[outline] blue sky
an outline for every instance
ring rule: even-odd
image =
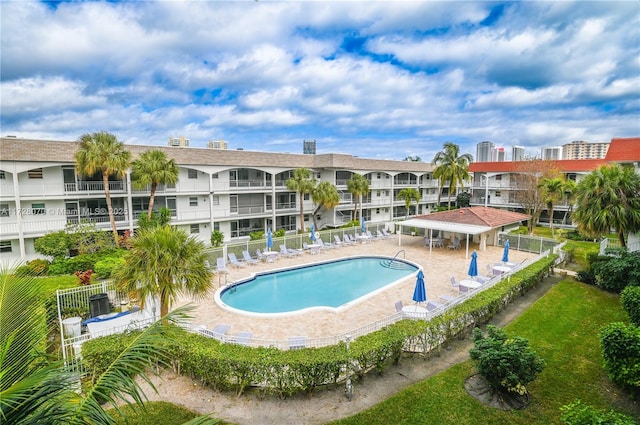
[[[476,143],[489,140],[510,152],[513,145],[525,146],[529,154],[538,154],[542,146],[557,146],[576,140],[600,142],[616,137],[640,136],[640,2],[553,1],[541,2],[341,2],[240,1],[70,2],[1,1],[1,71],[0,106],[2,135],[75,141],[82,133],[106,130],[128,144],[166,145],[169,136],[189,136],[192,146],[204,147],[209,140],[226,140],[231,149],[302,153],[302,139],[316,139],[318,153],[346,153],[368,158],[397,159],[416,155],[429,162],[448,140],[460,145],[462,153],[476,154]]]

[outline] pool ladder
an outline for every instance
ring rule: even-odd
[[[389,268],[401,269],[406,267],[406,264],[400,262],[396,262],[394,266],[394,262],[401,253],[403,254],[403,258],[406,258],[406,254],[405,250],[399,250],[394,256],[391,260],[383,260],[380,262],[382,266]]]

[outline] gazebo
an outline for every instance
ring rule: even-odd
[[[402,243],[402,227],[429,229],[429,239],[433,240],[433,231],[466,235],[466,259],[469,254],[469,237],[479,236],[480,250],[485,250],[488,238],[493,235],[493,246],[498,244],[497,234],[508,226],[528,221],[532,217],[525,214],[489,207],[468,207],[422,215],[396,223],[400,228],[399,246]],[[433,249],[430,243],[429,250]]]

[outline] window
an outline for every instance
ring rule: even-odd
[[[212,179],[217,179],[219,178],[218,173],[214,173],[213,175],[212,173]]]
[[[12,248],[11,241],[0,241],[0,252],[12,252]]]
[[[199,232],[199,224],[191,224],[190,227],[190,233],[193,234],[198,234]]]
[[[218,222],[215,222],[213,227],[214,229],[215,230],[220,231],[220,226]]]
[[[220,199],[219,195],[213,195],[212,197],[213,205],[218,206],[216,205],[220,205]]]
[[[196,197],[190,197],[189,200],[189,206],[198,206],[198,198]]]
[[[495,197],[499,197],[501,196],[501,192],[500,191],[496,191],[495,193]]]
[[[191,179],[197,179],[198,177],[198,171],[193,169],[188,169],[188,178]]]
[[[36,168],[38,169],[33,169],[28,171],[28,178],[31,179],[42,179],[43,177],[43,172],[42,168]]]
[[[33,203],[31,207],[31,214],[36,215],[44,215],[45,213],[45,204],[43,203]]]
[[[1,170],[0,171],[0,179],[4,179],[6,178],[5,173],[5,171]]]
[[[502,179],[502,175],[496,175],[495,178],[496,181],[501,181]]]
[[[9,211],[9,205],[5,203],[6,204],[0,204],[0,217],[6,217],[10,216]]]

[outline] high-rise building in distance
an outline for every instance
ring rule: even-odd
[[[573,141],[573,142],[563,145],[563,159],[597,159],[605,157],[609,147],[610,143],[591,143],[583,141]]]
[[[179,136],[181,137],[170,137],[168,142],[168,146],[179,147],[188,147],[189,145],[190,139],[183,136]]]
[[[561,146],[557,146],[555,147],[546,147],[542,148],[541,152],[541,156],[543,160],[559,160],[563,158],[562,153],[563,148]]]
[[[513,146],[512,149],[512,161],[521,161],[525,159],[525,148],[521,146]]]
[[[495,147],[494,143],[489,141],[484,141],[477,144],[477,150],[476,155],[475,162],[489,162],[493,161],[493,151]]]
[[[226,141],[222,140],[210,140],[208,143],[207,147],[211,149],[224,150],[228,149],[228,144]]]
[[[303,140],[303,154],[316,154],[316,140]]]

